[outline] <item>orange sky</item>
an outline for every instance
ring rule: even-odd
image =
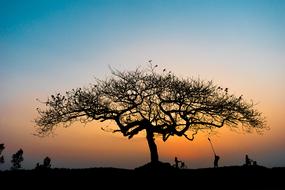
[[[59,127],[56,131],[56,136],[41,138],[31,135],[35,132],[33,126],[35,125],[32,121],[37,115],[34,106],[39,105],[37,101],[33,100],[33,95],[26,95],[31,97],[25,101],[19,100],[14,102],[12,106],[1,107],[1,139],[6,145],[5,155],[8,157],[18,149],[23,147],[26,160],[24,165],[29,168],[34,166],[35,162],[39,162],[47,155],[51,157],[53,161],[53,165],[57,167],[78,167],[107,166],[129,168],[133,168],[149,161],[149,151],[145,137],[143,133],[129,140],[121,135],[103,131],[99,128],[106,125],[103,123],[92,122],[85,126],[80,123],[76,123],[68,128]],[[266,131],[264,135],[235,133],[227,129],[218,129],[217,134],[210,136],[217,153],[221,156],[220,165],[241,165],[244,160],[244,155],[248,154],[259,163],[271,167],[277,165],[284,164],[275,157],[283,154],[274,150],[284,150],[284,144],[283,137],[285,133],[281,126],[285,123],[282,119],[282,114],[270,114],[271,106],[266,109],[259,105],[261,111],[266,114],[271,130]],[[172,163],[175,156],[181,159],[190,167],[195,168],[212,166],[213,154],[209,143],[206,139],[209,137],[207,133],[200,133],[194,141],[189,141],[184,138],[174,137],[165,142],[160,139],[156,140],[161,161],[167,161]],[[279,108],[276,104],[275,111]],[[271,162],[273,158],[277,162]],[[109,126],[109,121],[105,124]],[[279,106],[280,111],[282,106]],[[7,162],[6,166],[10,165]]]

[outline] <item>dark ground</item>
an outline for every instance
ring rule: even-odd
[[[27,187],[30,189],[42,189],[63,187],[65,189],[71,188],[82,189],[108,189],[112,188],[123,189],[187,189],[245,189],[285,189],[285,168],[268,168],[257,166],[252,167],[236,166],[231,166],[229,167],[197,169],[179,169],[171,168],[155,169],[143,168],[132,170],[113,168],[99,168],[77,169],[63,169],[31,170],[7,171],[0,171],[0,187],[9,187],[4,189],[12,189],[17,188],[26,189]]]

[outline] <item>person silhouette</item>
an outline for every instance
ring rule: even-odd
[[[250,166],[252,161],[248,156],[246,153],[245,160],[245,164],[246,166]]]
[[[0,144],[0,164],[3,164],[5,162],[3,154],[1,157],[2,152],[5,148],[4,144]]]
[[[216,155],[216,153],[214,149],[213,145],[210,138],[208,138],[209,143],[210,142],[212,150],[214,154],[214,168],[218,168],[218,164],[220,157],[221,156]]]
[[[38,163],[37,162],[35,169],[38,170],[41,168],[41,165]]]
[[[46,157],[43,162],[43,167],[46,168],[51,168],[51,159],[48,157]]]
[[[187,168],[184,162],[182,161],[181,160],[181,164],[180,168],[183,169]]]
[[[4,144],[0,144],[0,156],[2,152],[5,148]]]
[[[175,158],[175,168],[179,168],[179,163],[181,163],[181,160],[180,162],[176,156]]]
[[[215,155],[214,160],[214,168],[218,168],[218,164],[220,157],[217,155]]]

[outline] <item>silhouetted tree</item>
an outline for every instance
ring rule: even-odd
[[[145,132],[151,156],[151,163],[157,163],[159,159],[157,148],[155,141],[155,135],[161,136],[164,142],[171,136],[182,136],[192,141],[194,137],[199,131],[210,130],[227,126],[233,128],[239,126],[247,132],[251,132],[253,128],[258,132],[262,132],[266,125],[261,113],[254,109],[254,102],[247,102],[240,96],[236,96],[228,93],[228,88],[224,89],[218,86],[214,85],[212,81],[203,81],[199,79],[188,78],[186,79],[180,78],[171,73],[164,70],[160,73],[156,71],[157,65],[148,67],[150,68],[123,72],[112,69],[112,77],[105,80],[98,80],[88,88],[78,88],[70,91],[63,95],[59,93],[50,97],[45,103],[48,109],[38,109],[39,116],[35,121],[37,125],[37,135],[44,136],[52,133],[55,127],[62,123],[68,126],[75,121],[80,121],[84,123],[96,120],[103,122],[109,120],[114,121],[118,128],[111,131],[116,132],[120,132],[129,139],[141,132]]]
[[[24,160],[23,155],[23,150],[22,149],[18,150],[15,154],[12,155],[12,159],[11,161],[12,165],[11,169],[14,170],[20,169],[21,167],[21,162]]]
[[[4,144],[0,144],[0,164],[3,164],[5,161],[3,154],[1,157],[2,152],[5,148]]]

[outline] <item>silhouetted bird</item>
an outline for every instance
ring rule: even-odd
[[[239,100],[241,100],[243,95],[242,94],[239,98]]]

